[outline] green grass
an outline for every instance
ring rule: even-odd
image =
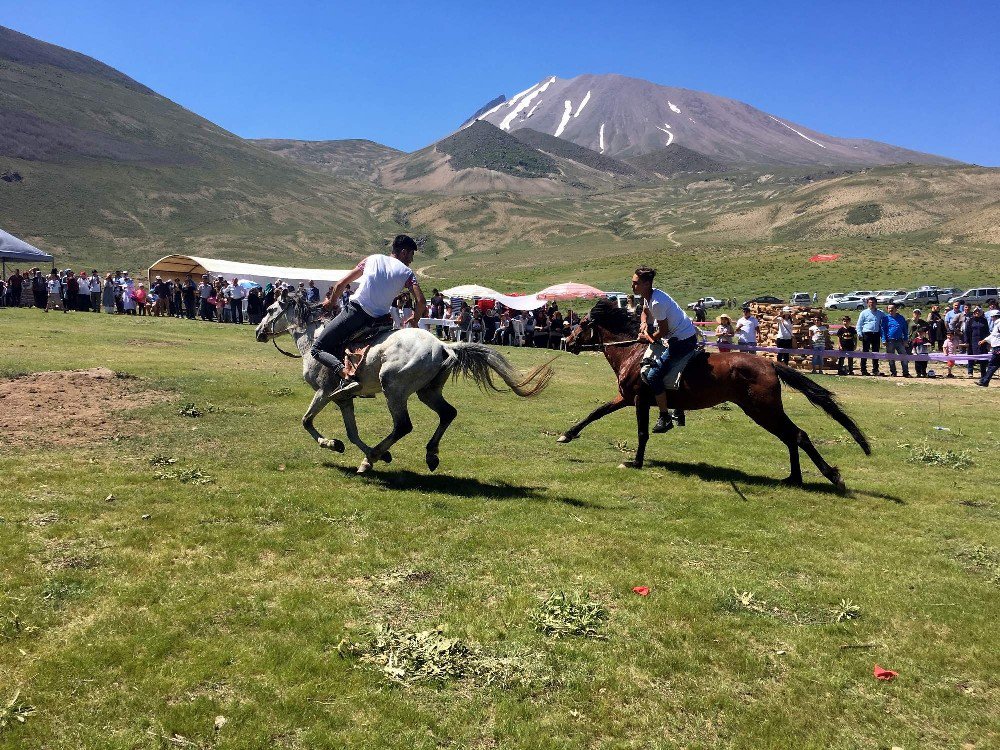
[[[252,340],[250,329],[168,320],[49,315],[25,309],[0,316],[6,372],[108,366],[169,397],[127,415],[127,437],[108,430],[83,446],[61,450],[40,433],[36,443],[0,453],[0,748],[267,747],[743,748],[990,747],[998,744],[998,508],[993,493],[997,391],[826,378],[873,441],[874,455],[866,459],[838,426],[793,394],[785,404],[854,491],[841,497],[809,466],[805,490],[784,489],[787,451],[735,409],[690,413],[688,427],[651,440],[646,471],[616,469],[634,445],[634,422],[627,412],[609,417],[563,447],[553,438],[613,392],[612,373],[598,356],[559,355],[551,388],[534,401],[483,394],[466,382],[451,384],[445,392],[461,413],[442,443],[441,468],[431,475],[423,464],[423,445],[435,422],[418,401],[411,406],[416,431],[395,448],[393,464],[364,479],[354,475],[359,453],[331,454],[311,444],[298,422],[310,395],[297,366]],[[546,635],[534,623],[559,592],[607,611],[597,638]],[[923,441],[942,453],[969,451],[974,463],[964,468],[910,462],[911,446]],[[433,678],[401,682],[382,670],[388,650],[415,658]],[[383,400],[358,402],[360,428],[369,437],[388,431]],[[317,419],[321,432],[343,437],[333,410]],[[521,368],[544,361],[543,352],[511,350]],[[212,477],[207,485],[156,476],[184,472]],[[874,663],[901,673],[892,684],[873,679]],[[203,412],[198,418],[178,413],[190,402]],[[653,589],[645,599],[631,592],[636,584]]]

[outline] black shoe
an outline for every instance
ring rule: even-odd
[[[357,381],[349,378],[342,378],[340,384],[333,392],[331,396],[339,398],[353,395],[355,393],[361,388],[361,384]]]
[[[660,434],[668,431],[673,428],[673,421],[669,414],[661,413],[657,421],[652,428],[652,433]]]
[[[979,380],[977,380],[975,384],[976,385],[982,387],[988,387],[988,384],[983,382]]]
[[[675,410],[672,418],[678,427],[686,427],[686,416],[684,412],[680,410]]]

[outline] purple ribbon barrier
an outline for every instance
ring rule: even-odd
[[[750,346],[731,344],[723,344],[726,350],[731,351],[759,352],[808,356],[820,355],[825,358],[845,358],[883,360],[945,362],[966,363],[972,361],[988,361],[993,355],[989,353],[975,355],[963,354],[948,355],[941,353],[931,353],[922,355],[906,354],[902,355],[879,352],[870,352],[839,350],[794,349],[788,348]],[[706,346],[721,346],[716,342],[706,342]]]

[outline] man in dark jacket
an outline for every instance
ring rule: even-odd
[[[966,318],[964,331],[968,349],[967,353],[971,355],[990,353],[990,349],[980,343],[990,335],[989,323],[979,306],[972,311],[972,315]],[[969,360],[967,364],[967,370],[970,377],[974,376],[975,361]],[[979,361],[981,379],[985,377],[987,362]]]
[[[842,325],[837,332],[841,350],[853,352],[857,347],[857,329],[852,325],[850,316],[844,316],[842,320]],[[841,357],[838,360],[838,375],[854,375],[854,357]]]

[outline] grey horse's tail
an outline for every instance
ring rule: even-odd
[[[449,347],[456,356],[451,372],[456,379],[460,374],[471,378],[484,390],[503,391],[494,381],[492,373],[496,372],[508,387],[517,395],[523,397],[529,397],[539,394],[548,384],[554,374],[549,362],[536,366],[524,375],[506,358],[496,350],[483,344],[468,342],[460,342]]]
[[[806,396],[810,403],[820,408],[847,430],[863,450],[866,455],[871,455],[871,450],[868,441],[856,423],[849,417],[836,400],[834,394],[801,373],[785,365],[778,363],[773,363],[775,369],[782,382]]]

